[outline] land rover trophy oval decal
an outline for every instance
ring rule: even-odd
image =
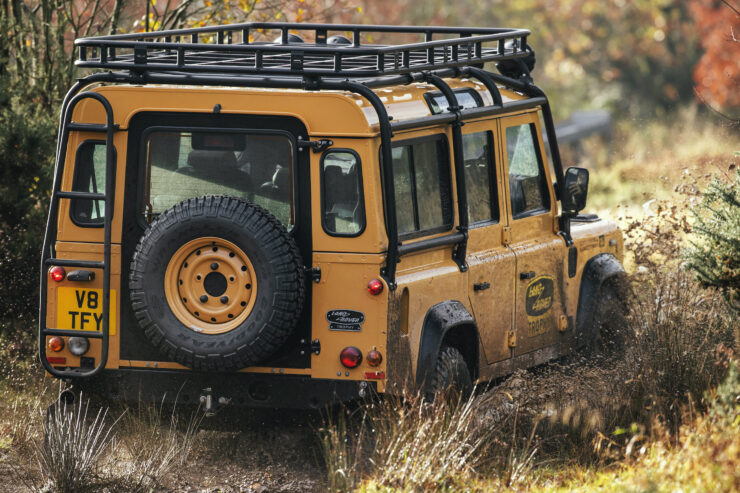
[[[538,317],[549,311],[553,303],[554,285],[553,278],[546,276],[542,276],[537,278],[527,286],[526,297],[526,312],[531,317]]]
[[[360,331],[362,327],[361,326],[365,319],[364,313],[352,310],[336,309],[327,311],[326,318],[329,323],[329,330],[346,331]]]

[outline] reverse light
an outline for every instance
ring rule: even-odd
[[[376,295],[380,294],[383,290],[383,284],[381,280],[377,279],[373,279],[368,283],[367,288],[370,294],[375,295]]]
[[[71,337],[68,341],[68,346],[69,350],[73,355],[77,356],[81,356],[85,354],[89,350],[90,344],[88,339],[84,337]]]
[[[341,351],[340,356],[340,360],[343,366],[347,368],[356,368],[362,361],[362,353],[358,348],[354,347],[347,347]]]
[[[60,266],[54,266],[49,269],[49,275],[52,280],[56,282],[60,282],[64,280],[66,275],[66,272],[64,268]]]
[[[64,347],[64,341],[61,337],[57,336],[54,336],[49,339],[47,344],[49,349],[54,352],[61,352]]]
[[[372,350],[368,352],[366,356],[366,360],[369,365],[374,367],[379,365],[382,361],[382,355],[376,350]]]

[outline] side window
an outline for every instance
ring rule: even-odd
[[[360,160],[355,152],[347,150],[330,150],[322,157],[322,220],[324,229],[328,234],[343,236],[357,236],[364,230],[365,222],[361,177]]]
[[[448,149],[445,141],[441,136],[394,147],[392,151],[398,229],[400,235],[415,236],[414,233],[448,230],[452,224],[452,207]]]
[[[487,221],[498,221],[499,217],[495,183],[494,164],[492,158],[492,133],[487,131],[463,135],[463,150],[465,166],[465,174],[468,208],[468,220],[470,224]]]
[[[106,167],[106,147],[103,141],[86,141],[81,144],[77,150],[73,183],[73,191],[95,193],[105,193]],[[102,226],[105,218],[105,202],[101,200],[73,199],[71,203],[71,216],[74,222],[81,226]]]
[[[534,124],[523,124],[506,128],[506,141],[508,161],[509,183],[512,212],[514,218],[523,217],[546,211],[550,209],[548,190],[536,133],[536,128]]]

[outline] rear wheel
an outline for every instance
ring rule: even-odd
[[[431,389],[431,394],[427,396],[428,400],[433,400],[435,394],[441,394],[449,401],[456,401],[469,397],[473,389],[473,384],[469,368],[462,354],[458,349],[443,345],[438,356],[433,377]]]

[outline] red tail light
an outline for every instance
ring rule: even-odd
[[[56,282],[60,282],[63,281],[66,275],[66,272],[64,268],[60,266],[54,266],[49,269],[49,275],[52,280]]]
[[[365,372],[365,378],[368,379],[385,379],[385,372],[379,371],[377,372]]]
[[[373,279],[368,283],[367,288],[370,294],[375,295],[376,295],[380,294],[383,290],[383,284],[381,280],[377,279]]]
[[[47,361],[52,364],[66,364],[66,357],[47,357]]]
[[[358,348],[354,347],[347,347],[341,351],[340,356],[340,360],[343,365],[347,368],[356,368],[362,361],[362,353]]]

